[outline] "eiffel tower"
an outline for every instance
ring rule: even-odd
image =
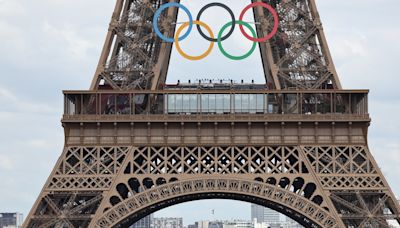
[[[156,34],[152,25],[154,13],[169,0],[117,0],[102,54],[89,91],[64,91],[64,114],[62,120],[65,136],[65,146],[59,159],[25,222],[24,227],[34,228],[39,227],[127,227],[152,213],[169,206],[201,199],[231,199],[254,203],[279,211],[306,227],[389,227],[388,221],[400,222],[400,208],[392,191],[368,148],[367,135],[370,119],[368,112],[368,90],[343,90],[337,76],[314,0],[252,0],[266,3],[275,8],[279,17],[279,30],[271,40],[259,43],[266,85],[218,83],[211,87],[194,84],[165,85],[173,43],[163,42]],[[253,7],[257,36],[264,37],[272,31],[274,17],[263,7]],[[158,21],[161,32],[168,37],[174,37],[178,8],[171,7],[163,11]]]

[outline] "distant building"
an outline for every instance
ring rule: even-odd
[[[238,220],[234,220],[232,221],[199,221],[197,222],[193,225],[189,225],[188,228],[253,228],[253,226],[252,222],[248,221]]]
[[[251,218],[254,222],[254,219],[256,219],[257,223],[266,223],[271,225],[271,228],[273,224],[280,224],[280,213],[272,209],[257,205],[253,204],[251,206]]]
[[[252,228],[254,227],[251,221],[236,220],[234,221],[224,222],[223,228]]]
[[[153,221],[153,227],[156,228],[183,228],[183,219],[181,218],[154,218]]]
[[[150,215],[140,220],[131,226],[129,227],[132,228],[153,228],[152,224],[153,216],[154,215]]]
[[[244,220],[219,221],[199,221],[192,225],[187,226],[187,228],[303,228],[303,227],[292,220],[290,221],[283,221],[272,223],[259,222],[255,219],[254,218],[253,222]],[[155,226],[154,228],[160,228],[156,226]]]
[[[0,228],[18,228],[22,227],[23,217],[24,216],[20,213],[0,213]]]
[[[266,223],[257,223],[255,219],[253,224],[254,228],[270,228],[270,225]]]
[[[282,224],[282,227],[285,228],[303,228],[303,226],[299,224],[294,220],[288,217],[286,217],[286,222]]]
[[[194,223],[196,224],[192,225],[189,225],[188,228],[224,228],[224,222],[222,221],[210,221],[204,220],[206,221],[199,221]]]
[[[208,228],[224,228],[224,223],[221,221],[210,221],[208,225]]]
[[[194,228],[209,228],[209,221],[197,221],[199,222],[195,222]]]
[[[282,215],[278,212],[269,208],[253,204],[251,206],[251,216],[253,221],[254,227],[255,228],[302,228],[304,227],[300,225],[289,217]]]

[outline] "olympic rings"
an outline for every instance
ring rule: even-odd
[[[255,50],[257,46],[257,42],[253,42],[253,45],[249,52],[241,56],[235,56],[228,54],[225,50],[222,45],[222,40],[221,38],[223,33],[226,29],[228,27],[232,25],[233,25],[234,22],[228,22],[228,23],[223,26],[218,35],[218,45],[220,50],[223,55],[232,60],[241,60],[245,59],[251,55]],[[244,25],[245,26],[250,30],[254,37],[258,36],[256,32],[251,25],[245,22],[241,21],[235,21],[235,24],[236,23],[242,26]]]
[[[214,42],[210,42],[210,45],[206,52],[198,56],[190,56],[183,52],[179,44],[179,40],[178,38],[183,29],[189,26],[190,22],[186,22],[179,27],[177,31],[177,35],[175,38],[176,47],[179,54],[188,59],[193,61],[200,60],[208,56],[211,52],[214,46]],[[204,23],[196,20],[197,21],[193,21],[193,24],[195,24],[198,26],[202,26],[209,32],[212,39],[214,39],[214,35],[210,27]]]
[[[252,41],[259,42],[265,42],[272,38],[277,32],[278,31],[279,23],[279,18],[277,13],[275,9],[271,6],[265,3],[261,2],[256,2],[254,3],[253,3],[244,8],[244,9],[241,13],[239,20],[242,21],[246,12],[251,8],[258,6],[261,6],[269,10],[273,16],[274,20],[274,25],[273,29],[271,33],[262,38],[254,38],[248,35],[245,31],[242,24],[239,27],[243,35],[248,39]]]
[[[201,16],[204,12],[207,9],[213,6],[216,6],[221,7],[227,10],[231,17],[232,21],[231,25],[233,26],[231,28],[227,35],[223,36],[221,40],[223,41],[230,37],[233,33],[235,29],[235,22],[236,24],[235,16],[231,9],[226,5],[221,3],[209,3],[200,10],[199,12],[196,20],[199,21],[200,21]],[[201,29],[202,28],[198,25],[197,24],[197,28],[201,36],[205,39],[211,42],[218,42],[218,39],[213,39],[205,35]]]
[[[202,59],[208,56],[211,52],[216,41],[222,54],[226,57],[232,60],[241,60],[250,56],[255,51],[257,43],[266,42],[278,33],[279,23],[279,19],[277,11],[271,6],[266,3],[260,2],[255,2],[250,4],[243,9],[238,20],[235,19],[235,16],[231,9],[226,5],[221,3],[209,3],[200,10],[195,21],[194,21],[191,13],[184,5],[173,2],[162,5],[156,12],[153,18],[153,24],[154,30],[158,37],[164,41],[169,43],[173,43],[175,42],[178,53],[185,58],[193,61]],[[158,20],[161,15],[162,11],[170,7],[177,7],[183,10],[189,16],[189,21],[182,24],[177,31],[176,36],[172,37],[167,37],[162,34],[158,26]],[[274,21],[274,25],[272,31],[264,37],[258,38],[255,30],[250,24],[243,21],[244,16],[248,10],[257,6],[261,6],[266,9],[272,14]],[[221,7],[228,11],[232,19],[232,21],[224,25],[219,32],[217,38],[214,37],[214,33],[209,26],[200,20],[201,16],[204,12],[204,11],[213,6]],[[239,24],[240,31],[248,40],[253,41],[253,45],[247,53],[241,56],[233,56],[226,52],[222,45],[222,41],[228,39],[234,32],[236,24]],[[202,54],[198,56],[191,56],[185,53],[180,46],[179,42],[187,38],[192,31],[193,25],[196,25],[198,31],[203,38],[211,42],[209,48]],[[230,26],[232,27],[227,34],[223,36],[224,31]],[[205,35],[201,27],[205,28],[211,37]],[[180,36],[184,28],[188,27],[188,29],[184,35]],[[249,29],[252,35],[247,34],[243,26]]]
[[[158,19],[161,15],[162,11],[170,7],[176,7],[180,8],[185,11],[189,18],[189,26],[188,30],[183,36],[179,38],[179,41],[181,41],[188,37],[192,29],[193,25],[193,18],[189,10],[183,5],[178,3],[172,2],[171,2],[161,6],[156,12],[154,15],[153,20],[153,25],[155,33],[163,40],[166,42],[172,43],[174,42],[174,38],[169,38],[164,36],[159,29],[158,24]]]

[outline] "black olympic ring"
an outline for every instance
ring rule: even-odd
[[[221,38],[221,41],[223,41],[229,38],[233,33],[234,32],[236,23],[235,16],[232,10],[226,5],[221,3],[216,2],[214,3],[210,3],[204,6],[199,12],[196,20],[201,22],[200,18],[204,11],[209,8],[215,6],[221,7],[227,10],[230,15],[232,19],[232,25],[230,30],[228,33],[228,34]],[[201,26],[197,24],[197,29],[201,36],[205,39],[211,42],[218,42],[218,39],[215,38],[215,39],[208,37],[202,30]]]

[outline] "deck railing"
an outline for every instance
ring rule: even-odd
[[[368,116],[368,90],[323,90],[307,91],[293,90],[283,91],[261,90],[236,91],[228,90],[165,90],[163,91],[129,91],[125,92],[117,91],[64,91],[65,102],[64,117],[81,116],[87,118],[91,116],[125,117],[145,115],[172,116],[203,116],[215,115],[219,116],[228,115],[235,115],[239,116],[246,115],[271,115],[271,117],[279,115],[296,116],[322,115],[331,116],[351,115],[358,116]]]

